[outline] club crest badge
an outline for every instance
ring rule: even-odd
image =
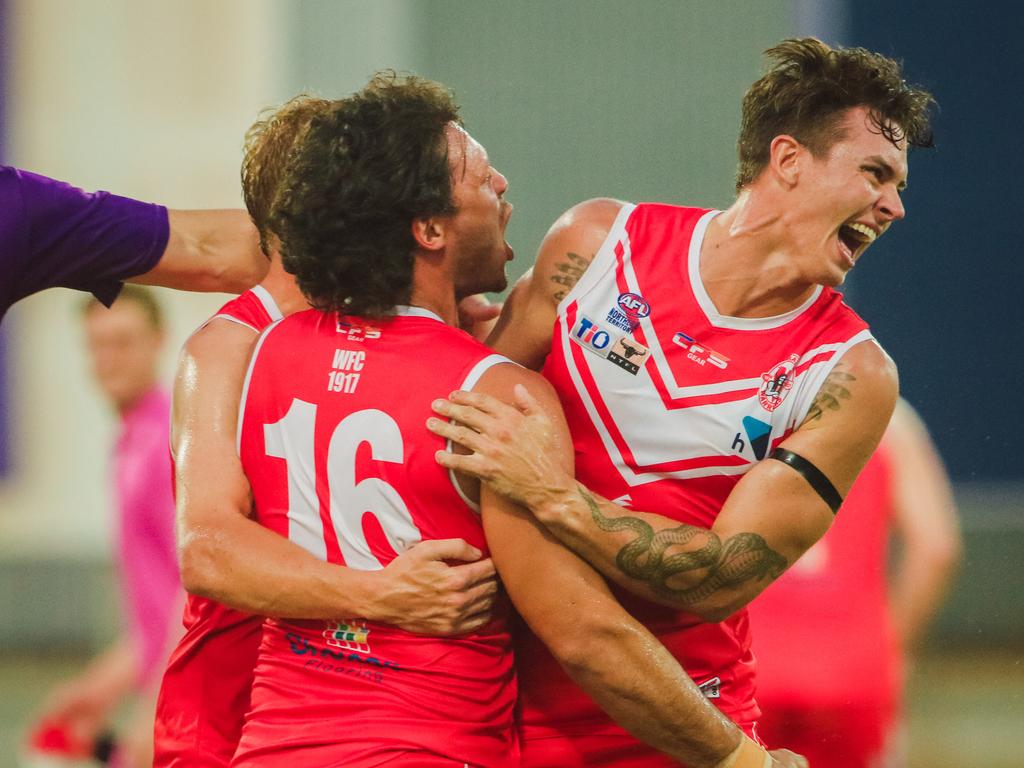
[[[774,366],[768,371],[761,374],[762,384],[758,393],[759,402],[766,411],[773,412],[783,403],[793,385],[796,364],[799,359],[799,355],[793,353],[788,359]]]

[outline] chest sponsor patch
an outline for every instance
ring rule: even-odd
[[[613,345],[613,338],[610,332],[604,327],[581,313],[577,319],[570,333],[570,338],[585,349],[606,359]]]
[[[766,411],[773,412],[779,407],[792,389],[796,364],[799,359],[799,355],[791,354],[788,359],[776,365],[761,375],[762,384],[758,393],[759,402]]]
[[[608,354],[608,360],[635,376],[649,355],[649,350],[631,337],[627,336],[617,339]]]
[[[724,370],[728,366],[729,358],[724,355],[698,343],[696,339],[679,330],[673,337],[673,343],[687,351],[687,359],[701,366],[710,365]]]

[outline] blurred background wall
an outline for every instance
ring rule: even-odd
[[[924,415],[956,482],[968,550],[961,577],[932,637],[932,647],[959,645],[966,659],[993,657],[1019,675],[1024,653],[1024,565],[1022,410],[1015,401],[1024,376],[1022,314],[1015,290],[1024,270],[1015,250],[1022,157],[1013,142],[1024,117],[1019,40],[1011,31],[1024,28],[1024,12],[1012,2],[990,2],[969,12],[961,5],[797,0],[649,0],[627,3],[604,0],[304,0],[179,0],[173,4],[121,0],[4,0],[1,42],[3,161],[76,183],[180,207],[240,206],[238,179],[242,134],[261,110],[305,89],[333,98],[355,90],[379,67],[409,70],[440,80],[455,89],[467,126],[510,180],[515,276],[527,268],[548,224],[573,202],[597,195],[723,207],[731,201],[740,97],[760,71],[762,50],[788,35],[815,34],[830,42],[868,47],[905,59],[907,78],[933,89],[942,107],[936,123],[939,149],[912,155],[906,220],[879,242],[851,277],[847,295],[900,365],[904,393]],[[82,349],[77,295],[58,289],[22,302],[6,317],[0,352],[0,653],[10,655],[89,647],[108,635],[116,613],[110,579],[106,459],[116,426],[91,384]],[[162,292],[171,322],[166,371],[185,336],[225,299]],[[1020,715],[1024,697],[1019,684],[1002,694]]]

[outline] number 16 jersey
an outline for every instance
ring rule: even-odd
[[[268,329],[255,348],[243,394],[240,417],[239,453],[252,487],[259,522],[326,561],[361,570],[379,570],[420,540],[462,538],[486,553],[487,549],[477,510],[433,457],[445,442],[425,429],[432,401],[460,388],[470,389],[489,366],[508,361],[424,309],[402,308],[397,316],[373,323],[315,311],[296,313]],[[406,765],[503,766],[515,758],[512,716],[516,692],[505,609],[488,626],[474,634],[455,638],[425,637],[353,616],[330,621],[266,621],[252,692],[252,702],[233,765],[347,766]]]

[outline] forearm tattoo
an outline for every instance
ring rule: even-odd
[[[705,600],[720,589],[738,586],[752,580],[776,579],[784,572],[788,564],[785,558],[770,548],[760,535],[748,532],[736,534],[723,541],[713,531],[685,524],[655,532],[654,528],[645,521],[629,516],[610,518],[604,515],[593,496],[583,486],[578,486],[581,495],[590,509],[592,518],[598,527],[607,532],[631,531],[636,537],[618,551],[615,564],[626,576],[645,583],[656,593],[683,605],[692,605]],[[695,584],[691,576],[686,586],[674,586],[669,582],[685,573],[700,569],[707,570]],[[669,547],[683,547],[693,544],[693,548],[668,554]]]
[[[564,261],[556,262],[555,267],[558,272],[550,277],[550,281],[563,287],[555,289],[554,295],[558,302],[562,300],[575,285],[583,274],[593,258],[587,259],[573,252],[566,252]]]
[[[827,377],[811,405],[803,424],[820,419],[826,410],[837,411],[843,406],[841,401],[850,399],[851,393],[848,386],[857,380],[854,376],[841,370],[835,369]]]

